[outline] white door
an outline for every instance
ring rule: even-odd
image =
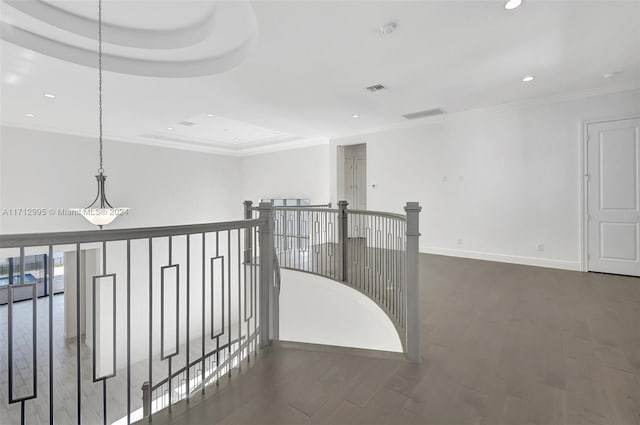
[[[640,119],[629,119],[590,124],[587,129],[587,209],[588,270],[593,271],[629,275],[640,276]]]
[[[348,207],[351,209],[357,209],[362,210],[366,209],[366,144],[353,145],[346,146],[344,151],[345,155],[344,160],[345,165],[344,178],[345,185],[344,188],[345,200],[349,203]]]
[[[344,180],[345,184],[344,193],[344,200],[348,201],[348,206],[353,209],[354,197],[354,186],[353,159],[345,158],[345,163]]]

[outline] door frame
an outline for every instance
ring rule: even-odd
[[[364,140],[354,140],[356,141],[347,142],[340,145],[336,145],[336,173],[334,174],[336,177],[336,190],[337,202],[341,200],[346,200],[345,185],[346,176],[345,175],[345,152],[346,148],[356,145],[365,145],[365,153],[367,150],[367,142]],[[368,183],[369,170],[368,165],[367,167],[365,179]],[[368,187],[366,183],[364,189],[368,200]],[[354,205],[349,205],[349,209],[355,209]]]
[[[588,272],[588,240],[588,222],[587,218],[588,212],[588,187],[587,183],[588,177],[588,158],[587,153],[588,149],[587,145],[588,141],[588,126],[590,125],[608,122],[629,120],[634,119],[640,119],[640,114],[633,115],[614,116],[595,119],[581,120],[580,123],[580,195],[579,231],[580,257],[580,269],[584,272]]]

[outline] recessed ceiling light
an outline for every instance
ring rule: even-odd
[[[213,117],[213,114],[207,114],[208,117]]]
[[[353,113],[352,118],[358,118],[361,116],[358,114],[354,114]]]
[[[239,142],[239,140],[240,139],[236,138],[232,140],[235,142]]]
[[[523,2],[523,0],[509,0],[505,3],[504,8],[508,10],[512,10],[520,6]]]
[[[46,93],[45,92],[44,97],[53,99],[53,98],[57,97],[54,94]]]
[[[25,113],[25,116],[28,117],[33,118],[34,116],[34,114],[29,113]]]
[[[525,82],[529,82],[533,81],[535,77],[533,76],[527,76],[523,77],[522,81]]]
[[[167,130],[173,130],[173,127],[167,127]]]
[[[280,130],[276,130],[275,132],[276,134],[280,134],[282,132]]]

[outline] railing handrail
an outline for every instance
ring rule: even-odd
[[[336,213],[341,210],[332,208],[330,203],[328,208],[323,205],[286,206],[274,206],[273,211],[285,211],[290,210],[294,211],[317,212],[323,212]],[[406,215],[381,211],[369,210],[345,209],[347,214],[361,215],[376,216],[394,219],[405,220],[406,222]],[[257,211],[257,207],[252,207],[252,209]]]
[[[314,211],[321,211],[326,210],[337,211],[337,209],[332,209],[332,203],[328,203],[326,204],[322,204],[300,205],[273,206],[272,209],[275,210],[281,210],[292,209],[300,211],[311,209]],[[253,207],[252,205],[251,210],[254,211],[258,211],[258,207]]]
[[[122,229],[96,230],[61,232],[12,234],[0,235],[0,249],[26,247],[32,247],[81,243],[90,243],[129,240],[185,235],[255,227],[260,225],[261,219],[251,219],[209,223],[169,226],[146,227]]]
[[[325,204],[319,204],[299,205],[292,205],[276,206],[272,207],[275,209],[298,208],[332,208],[332,203],[329,203]]]
[[[338,209],[319,207],[295,206],[283,206],[281,207],[274,207],[273,210],[276,211],[287,211],[287,210],[299,212],[329,212],[333,213],[338,212]]]
[[[348,214],[359,215],[376,216],[394,219],[402,220],[406,221],[406,215],[379,211],[367,210],[363,210],[347,209],[344,211]]]

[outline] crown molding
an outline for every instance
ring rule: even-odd
[[[213,146],[209,146],[197,143],[183,142],[175,140],[167,140],[151,138],[137,137],[128,137],[112,136],[106,133],[105,140],[127,143],[131,143],[149,146],[198,152],[233,157],[245,157],[255,155],[313,146],[330,143],[328,138],[299,138],[292,141],[289,139],[284,142],[241,149],[230,149]],[[98,137],[96,134],[84,132],[72,132],[50,127],[30,127],[15,123],[1,121],[0,126],[10,128],[49,133],[94,139]]]

